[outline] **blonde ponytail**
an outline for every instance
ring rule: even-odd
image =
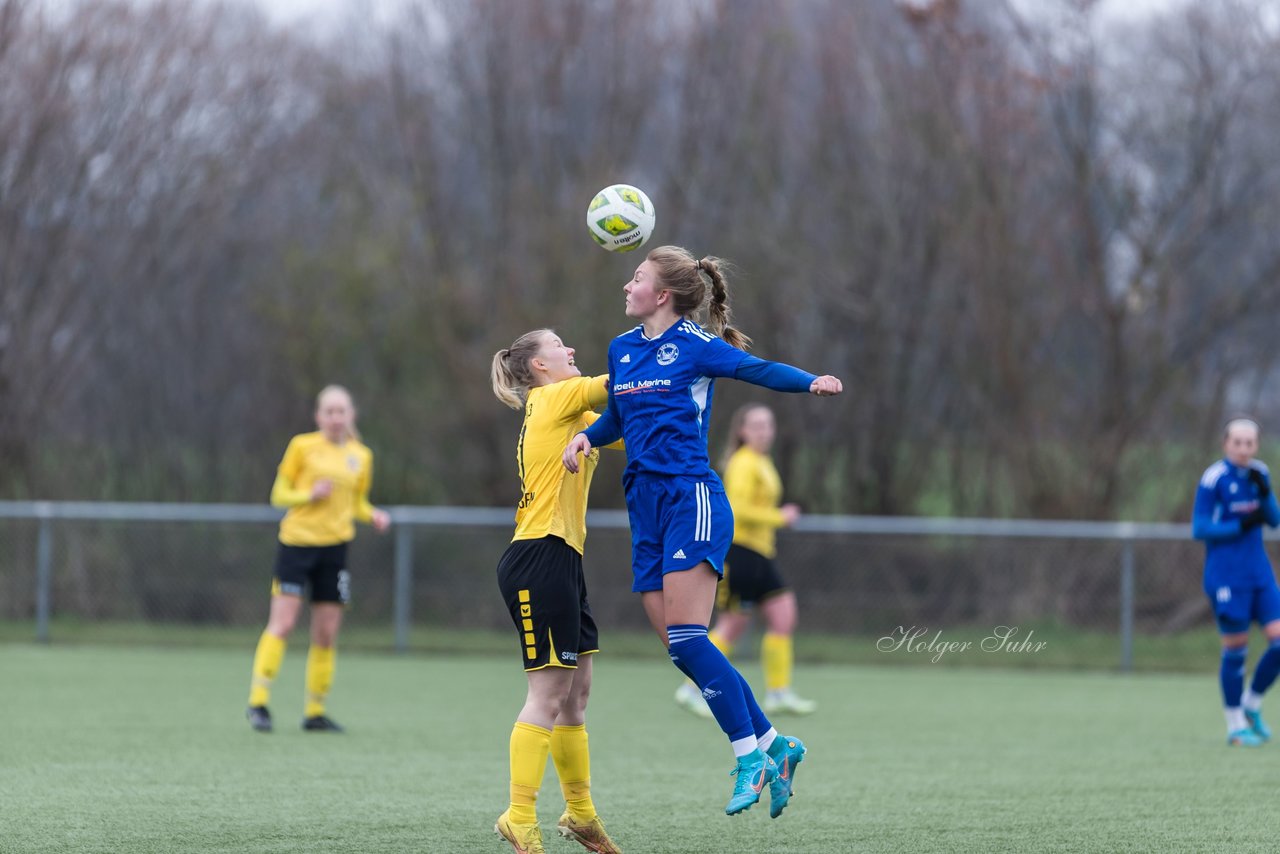
[[[710,280],[709,325],[713,333],[721,337],[732,346],[746,351],[752,340],[730,324],[727,283],[724,269],[728,263],[712,255],[698,260],[685,248],[674,246],[661,246],[650,251],[646,257],[657,267],[657,290],[665,290],[671,294],[673,311],[682,317],[697,318],[708,301],[707,283],[702,274],[706,273]]]
[[[551,333],[551,329],[539,329],[523,334],[509,347],[496,352],[491,363],[491,382],[493,391],[498,400],[511,408],[518,410],[523,409],[528,392],[536,383],[529,360],[540,351],[542,338]]]
[[[727,282],[721,269],[720,259],[708,256],[695,263],[696,268],[706,273],[711,281],[711,295],[709,313],[709,325],[712,331],[732,346],[745,351],[751,346],[752,339],[736,328],[730,325],[731,310],[728,304],[728,293]]]

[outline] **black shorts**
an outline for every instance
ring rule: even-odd
[[[717,588],[717,606],[722,610],[743,610],[770,597],[786,591],[787,586],[779,573],[773,560],[751,549],[735,544],[730,547],[726,557],[724,575]]]
[[[546,536],[538,539],[513,541],[500,559],[497,569],[498,584],[520,638],[521,657],[526,672],[551,666],[575,668],[579,656],[598,652],[598,631],[588,603],[581,555],[558,536]]]
[[[277,554],[272,591],[273,595],[286,595],[302,597],[306,588],[310,586],[310,601],[348,604],[350,599],[350,575],[347,569],[347,542],[329,546],[292,546],[281,543]]]

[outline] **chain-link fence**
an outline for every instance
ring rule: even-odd
[[[796,529],[780,532],[778,563],[799,598],[806,633],[875,639],[909,626],[954,631],[1012,625],[1105,638],[1112,664],[1131,668],[1135,638],[1172,636],[1211,627],[1211,615],[1200,586],[1201,548],[1182,525],[862,517],[806,517]],[[44,641],[71,625],[92,640],[99,626],[250,627],[264,623],[279,513],[263,506],[30,502],[0,502],[0,622]],[[346,625],[385,630],[388,645],[412,648],[415,626],[447,630],[508,630],[509,621],[495,587],[494,568],[509,539],[513,516],[509,509],[392,507],[394,527],[383,537],[363,529],[350,550],[353,596]],[[646,629],[644,616],[630,588],[629,539],[625,512],[593,511],[585,561],[594,613],[600,625],[614,631]]]

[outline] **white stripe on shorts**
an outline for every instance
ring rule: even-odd
[[[711,511],[709,499],[709,491],[705,483],[696,483],[701,523],[695,534],[695,539],[699,541],[710,541]]]

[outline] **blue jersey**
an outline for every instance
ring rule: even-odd
[[[1262,500],[1258,486],[1251,478],[1251,472],[1258,471],[1270,487],[1269,471],[1263,462],[1254,459],[1248,467],[1239,467],[1224,458],[1210,466],[1204,473],[1198,486],[1193,513],[1193,536],[1206,542],[1205,585],[1227,584],[1257,578],[1269,580],[1274,578],[1263,544],[1262,526],[1254,526],[1242,532],[1241,519],[1262,506],[1267,523],[1273,527],[1280,523],[1280,507],[1273,492]]]
[[[656,338],[647,338],[641,325],[613,339],[608,350],[609,384],[607,408],[600,418],[584,432],[595,448],[625,438],[628,460],[623,482],[630,484],[638,476],[682,477],[697,480],[717,480],[708,460],[707,443],[715,378],[722,377],[738,378],[780,391],[807,392],[815,376],[783,364],[766,362],[733,347],[691,321],[682,319]]]

